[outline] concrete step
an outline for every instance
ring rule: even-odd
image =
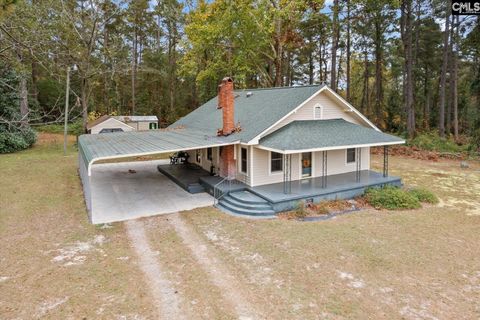
[[[268,204],[269,206],[269,202],[266,200],[246,190],[244,191],[229,192],[229,196],[233,199],[243,203],[252,204]]]
[[[220,201],[217,205],[218,208],[222,210],[226,210],[231,213],[242,215],[253,216],[262,216],[266,217],[275,215],[275,213],[272,209],[268,210],[251,210],[239,207],[237,207],[227,202],[220,200]]]
[[[193,183],[195,184],[190,184],[187,186],[187,190],[188,192],[193,194],[198,193],[205,192],[205,191],[204,187],[201,184],[197,183]]]
[[[236,207],[242,208],[248,210],[270,210],[272,209],[271,205],[267,202],[263,203],[253,203],[242,201],[240,201],[234,198],[229,195],[227,195],[223,197],[222,196],[221,200],[230,204]]]

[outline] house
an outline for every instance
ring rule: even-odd
[[[158,129],[158,118],[155,116],[114,116],[104,115],[88,123],[87,126],[88,133],[93,134],[103,133],[120,132],[124,132],[145,130]]]
[[[229,213],[259,216],[271,216],[279,212],[295,208],[299,201],[315,202],[325,199],[346,199],[362,194],[366,188],[388,184],[401,185],[401,178],[388,176],[388,145],[404,144],[403,139],[381,132],[372,122],[326,85],[303,86],[244,90],[234,90],[233,79],[225,78],[220,85],[217,96],[165,129],[146,136],[141,133],[121,133],[108,135],[102,143],[92,137],[81,136],[79,141],[81,174],[85,186],[91,173],[91,165],[98,160],[149,154],[168,153],[183,151],[188,152],[189,164],[183,165],[167,164],[158,166],[158,170],[191,193],[206,191],[214,196],[215,206]],[[384,170],[380,173],[370,170],[370,147],[384,146]]]

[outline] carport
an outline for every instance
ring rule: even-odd
[[[174,152],[229,145],[237,143],[232,136],[222,137],[206,135],[193,129],[178,128],[152,131],[111,133],[95,135],[83,135],[79,137],[78,150],[79,171],[83,187],[85,200],[90,220],[94,224],[118,221],[138,217],[189,209],[191,209],[191,205],[184,208],[169,201],[162,202],[155,198],[155,189],[165,199],[178,199],[184,193],[186,198],[192,196],[179,188],[175,188],[165,179],[152,180],[149,174],[161,176],[160,173],[146,168],[146,172],[137,175],[133,174],[127,178],[115,173],[115,168],[128,172],[128,168],[119,164],[111,164],[109,168],[104,164],[98,166],[98,170],[91,167],[100,160],[113,160],[131,157],[164,154],[169,154]],[[203,204],[204,199],[193,199],[192,203],[199,203]],[[164,184],[166,188],[157,188],[156,183]],[[111,207],[117,204],[119,213],[115,215],[116,207]],[[172,197],[165,197],[165,193],[171,193]],[[144,209],[143,204],[147,204],[150,209]],[[112,189],[111,193],[105,192],[106,189]],[[148,198],[144,193],[149,189]],[[153,188],[146,189],[150,183]],[[208,195],[198,195],[198,197],[205,197]],[[171,203],[167,208],[167,202]],[[139,181],[134,179],[144,179]]]

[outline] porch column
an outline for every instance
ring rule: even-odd
[[[328,152],[326,151],[322,151],[322,188],[326,188],[327,186],[327,168]]]
[[[356,148],[355,157],[356,155],[356,182],[360,182],[361,178],[361,154],[362,148]]]
[[[284,154],[283,157],[283,168],[284,188],[284,194],[290,194],[291,192],[291,154]]]
[[[384,155],[383,170],[383,177],[388,177],[388,146],[384,146],[384,150],[383,155]]]

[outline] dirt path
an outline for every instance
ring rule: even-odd
[[[125,223],[128,235],[135,251],[139,258],[139,265],[146,278],[146,282],[154,299],[158,314],[161,319],[185,319],[186,317],[180,308],[181,303],[181,299],[176,292],[170,281],[166,278],[157,261],[158,255],[152,251],[145,233],[143,222],[138,220],[132,220]]]
[[[241,284],[235,278],[224,265],[208,248],[204,241],[198,235],[195,231],[186,224],[179,214],[172,214],[168,220],[182,239],[184,243],[190,250],[195,259],[202,268],[208,275],[211,282],[221,290],[224,299],[236,312],[239,319],[257,319],[262,318],[255,308],[245,299],[245,290]]]

